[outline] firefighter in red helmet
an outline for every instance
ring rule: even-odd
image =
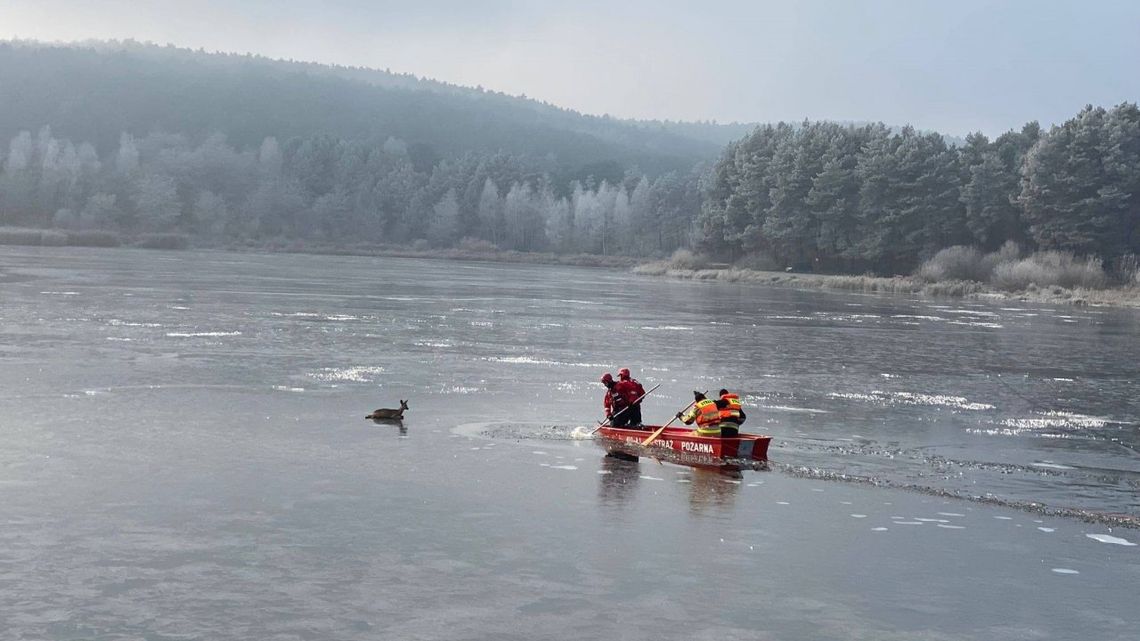
[[[626,412],[629,416],[627,424],[631,426],[642,426],[641,405],[641,399],[646,393],[644,388],[640,382],[631,377],[631,373],[629,369],[624,367],[619,370],[619,380],[617,384],[618,389],[624,398],[629,409]]]
[[[601,383],[607,388],[603,401],[606,416],[611,425],[615,427],[624,427],[629,424],[630,411],[626,411],[629,406],[625,396],[613,378],[611,374],[607,372],[601,378]]]

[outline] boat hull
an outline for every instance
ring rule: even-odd
[[[667,450],[683,456],[688,459],[699,459],[713,465],[727,459],[766,461],[771,437],[742,433],[735,437],[708,437],[695,435],[691,428],[667,427],[661,435],[647,447],[641,444],[660,426],[645,426],[641,429],[606,427],[599,428],[598,433],[609,450],[632,454],[647,454],[657,450]]]

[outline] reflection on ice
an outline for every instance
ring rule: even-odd
[[[1076,468],[1072,468],[1074,467],[1049,462],[1037,462],[1030,464],[1036,467],[1040,467],[1053,469],[1066,470],[1071,470]]]
[[[1119,545],[1129,547],[1136,546],[1137,544],[1123,538],[1105,534],[1086,534],[1086,537],[1103,543]]]
[[[205,332],[167,332],[165,337],[175,337],[179,338],[186,337],[215,337],[238,336],[243,333],[239,331],[209,331]]]
[[[360,382],[365,383],[374,381],[376,376],[384,372],[384,368],[379,366],[353,366],[342,368],[323,368],[318,372],[314,372],[307,374],[309,377],[322,382]]]
[[[1072,412],[1056,411],[1049,411],[1030,418],[1006,418],[996,424],[1002,427],[982,428],[968,428],[969,433],[997,436],[1017,436],[1027,433],[1035,433],[1043,437],[1066,438],[1066,431],[1077,431],[1091,429],[1100,429],[1113,425],[1118,425],[1122,422],[1107,417],[1086,415]],[[1072,469],[1046,462],[1033,464],[1038,467],[1052,467],[1058,469]],[[1041,430],[1059,430],[1060,433],[1048,433]]]
[[[162,324],[158,323],[150,323],[126,321],[113,318],[107,321],[108,325],[119,327],[134,327],[157,328],[162,327]]]
[[[602,368],[609,367],[605,364],[565,362],[546,359],[542,359],[526,356],[507,356],[497,357],[483,357],[484,361],[512,364],[555,365],[577,367]]]
[[[1013,428],[1020,429],[1065,428],[1101,428],[1116,421],[1104,417],[1090,416],[1078,413],[1058,411],[1046,412],[1035,418],[1005,419],[1000,424]]]
[[[955,325],[996,329],[1000,329],[1004,327],[1003,325],[999,323],[976,321],[950,321],[949,324]]]
[[[832,392],[827,395],[832,398],[851,400],[859,400],[878,403],[886,405],[908,405],[946,407],[959,410],[978,411],[995,409],[994,405],[986,403],[972,402],[965,397],[945,395],[936,395],[902,391],[887,392],[887,391],[874,390],[869,393],[841,392]]]

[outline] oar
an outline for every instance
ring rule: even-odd
[[[643,441],[641,445],[644,446],[649,446],[656,440],[673,421],[677,420],[677,416],[675,414],[671,419]],[[677,414],[682,414],[695,404],[698,401],[695,399],[680,412]]]
[[[647,396],[659,387],[661,384],[657,384],[640,396],[634,401],[618,412],[600,422],[596,428],[589,433],[591,435],[598,431],[615,417],[620,415],[623,413],[635,404],[640,402],[645,396]]]

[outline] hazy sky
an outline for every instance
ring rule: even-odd
[[[757,121],[813,119],[879,120],[960,134],[979,129],[992,135],[1036,118],[1046,125],[1069,118],[1086,103],[1108,105],[1140,100],[1140,0],[939,0],[839,0],[825,1],[715,0],[676,2],[669,0],[460,1],[334,0],[1,0],[0,37],[57,40],[132,38],[191,47],[383,68],[533,97],[582,111],[623,117]]]

